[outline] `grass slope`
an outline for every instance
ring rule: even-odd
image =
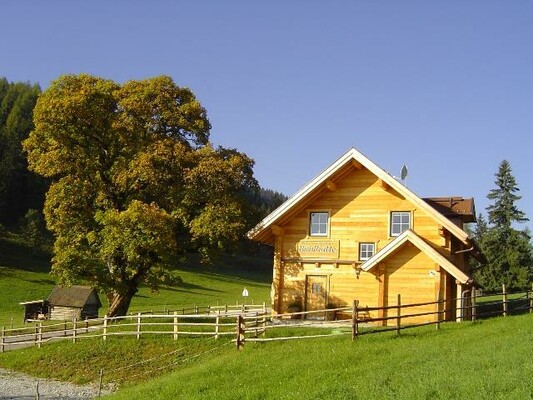
[[[138,294],[133,298],[129,312],[174,310],[186,307],[243,303],[242,292],[245,286],[249,292],[248,302],[260,303],[269,301],[271,270],[264,268],[258,272],[258,261],[250,257],[239,257],[226,260],[224,264],[210,268],[202,266],[177,269],[176,273],[184,282],[175,287],[162,287],[158,293],[152,293],[148,287],[141,287]],[[35,253],[31,249],[18,242],[16,237],[0,238],[0,327],[22,326],[23,308],[19,303],[25,301],[46,299],[55,284],[55,279],[50,273],[50,255],[39,252]],[[106,313],[107,300],[102,296],[103,307],[100,311],[101,317]]]
[[[141,385],[123,389],[107,398],[115,400],[128,399],[237,399],[451,399],[466,398],[489,399],[525,399],[533,397],[533,346],[533,314],[522,316],[492,319],[476,323],[446,324],[437,332],[431,327],[413,329],[398,337],[388,334],[364,336],[353,343],[347,336],[297,341],[247,344],[242,352],[230,351]]]
[[[151,310],[161,311],[167,309],[173,310],[185,307],[233,304],[243,302],[242,292],[245,286],[249,292],[249,296],[246,300],[247,303],[256,303],[269,302],[270,294],[271,272],[257,272],[253,260],[240,257],[237,265],[223,265],[211,268],[205,267],[194,267],[177,269],[176,273],[184,282],[173,288],[163,288],[157,293],[152,293],[147,287],[142,287],[133,300],[130,308],[131,312]]]
[[[34,252],[27,247],[13,240],[0,239],[0,326],[10,327],[12,322],[14,326],[21,326],[23,317],[23,307],[18,304],[24,301],[46,299],[50,293],[55,283],[53,279],[49,274],[50,263],[49,256],[40,252]]]

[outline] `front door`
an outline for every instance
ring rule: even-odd
[[[326,309],[327,292],[326,289],[327,277],[318,275],[308,275],[306,278],[306,311],[322,310]],[[310,319],[324,319],[325,316],[324,313],[316,313],[314,314],[309,314],[308,317]]]

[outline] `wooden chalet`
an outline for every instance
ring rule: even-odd
[[[90,319],[98,317],[98,310],[102,305],[96,291],[92,287],[74,285],[69,287],[55,286],[47,300],[49,307],[49,319],[54,320]]]
[[[274,246],[272,297],[272,309],[274,313],[284,313],[296,305],[303,311],[321,310],[326,308],[347,306],[357,299],[362,307],[383,307],[396,305],[397,295],[401,294],[402,304],[426,303],[442,300],[443,304],[422,305],[408,312],[413,313],[442,311],[439,315],[435,314],[414,318],[410,322],[434,321],[438,318],[449,320],[463,317],[460,301],[461,294],[470,289],[473,282],[468,261],[470,257],[482,257],[474,243],[463,229],[464,223],[475,222],[475,208],[473,199],[458,197],[421,198],[358,151],[352,148],[269,215],[248,233],[249,238]],[[396,316],[396,309],[377,311],[373,317]]]

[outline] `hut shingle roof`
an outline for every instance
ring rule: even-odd
[[[100,308],[101,303],[97,294],[93,287],[74,285],[69,287],[55,286],[47,300],[51,305],[58,306],[65,306],[83,308],[88,302],[91,304],[97,304]]]

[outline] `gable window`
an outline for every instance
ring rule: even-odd
[[[363,261],[367,260],[373,256],[375,252],[375,243],[359,243],[359,260]]]
[[[391,221],[390,228],[391,226],[390,235],[393,236],[399,236],[401,233],[410,228],[411,224],[411,212],[391,212]]]
[[[328,236],[329,212],[310,212],[310,225],[309,230],[310,236]]]

